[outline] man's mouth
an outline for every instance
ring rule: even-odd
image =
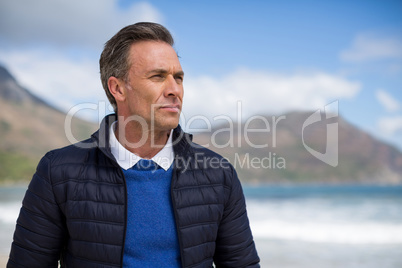
[[[180,112],[181,108],[179,104],[171,104],[167,105],[163,105],[159,108],[165,111],[171,112],[178,113]]]

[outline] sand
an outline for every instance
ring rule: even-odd
[[[3,268],[3,267],[5,268],[8,260],[8,255],[0,255],[0,267]]]

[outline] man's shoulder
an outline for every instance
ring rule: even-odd
[[[202,170],[209,169],[215,172],[228,172],[232,173],[234,170],[234,168],[229,161],[229,160],[218,153],[208,148],[191,141],[189,144],[189,149],[190,153],[188,154],[184,160],[188,163],[193,163],[190,166],[197,170]]]
[[[216,187],[223,187],[227,189],[231,189],[233,185],[238,185],[238,178],[235,169],[228,159],[210,149],[200,145],[191,141],[190,143],[186,153],[182,155],[176,155],[175,162],[175,168],[180,172],[176,173],[182,178],[178,180],[176,187],[191,187],[195,186]]]
[[[206,156],[206,157],[220,159],[226,159],[226,158],[209,148],[199,144],[195,142],[191,142],[190,145],[193,150],[193,153],[196,154],[202,154]]]
[[[91,137],[87,139],[73,144],[72,144],[59,148],[51,150],[52,151],[47,152],[43,158],[47,159],[51,161],[53,165],[68,163],[82,163],[83,159],[87,157],[88,153],[89,153],[98,147]]]

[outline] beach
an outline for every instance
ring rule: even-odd
[[[0,267],[6,267],[6,266],[8,259],[8,255],[0,255]]]
[[[371,186],[344,186],[332,187],[328,186],[250,187],[244,187],[250,224],[261,261],[261,267],[284,268],[334,268],[338,267],[349,268],[363,267],[368,268],[397,268],[402,267],[402,256],[400,252],[402,245],[402,192],[402,186],[389,187]],[[5,267],[10,249],[15,225],[25,188],[21,187],[0,187],[0,268]]]

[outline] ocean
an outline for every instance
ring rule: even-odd
[[[284,186],[244,187],[250,224],[261,261],[261,267],[286,268],[330,268],[334,267],[351,268],[393,268],[402,267],[402,186],[323,186],[312,185],[308,186]],[[8,255],[16,220],[26,187],[0,187],[0,255]]]
[[[262,187],[245,188],[249,218],[255,240],[262,262],[262,267],[301,268],[325,268],[329,267],[356,268],[393,268],[402,267],[402,186],[268,186]]]

